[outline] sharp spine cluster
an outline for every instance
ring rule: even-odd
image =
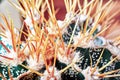
[[[0,75],[1,79],[6,80],[10,79],[11,80],[109,80],[113,79],[118,80],[120,79],[120,54],[119,41],[120,37],[118,36],[115,40],[110,40],[101,35],[106,30],[113,24],[111,19],[119,13],[120,11],[118,11],[109,18],[107,20],[107,16],[111,9],[107,10],[107,6],[109,9],[117,3],[111,0],[110,0],[103,5],[103,0],[99,1],[100,0],[91,0],[90,2],[87,0],[83,1],[83,7],[79,1],[80,0],[64,0],[67,12],[64,21],[57,20],[55,16],[56,14],[54,7],[53,0],[51,0],[51,6],[48,0],[44,1],[45,0],[29,0],[31,1],[23,0],[19,0],[19,5],[14,4],[9,0],[10,3],[19,10],[21,14],[24,19],[23,22],[23,26],[18,31],[19,33],[16,32],[17,28],[13,27],[12,21],[9,22],[4,15],[0,14],[7,26],[0,24],[1,28],[0,39],[0,70],[1,74]],[[48,21],[44,16],[45,10],[48,12],[49,17]],[[78,5],[78,11],[75,11],[77,7]],[[95,12],[96,13],[92,13],[92,11]],[[24,37],[24,40],[21,39]]]

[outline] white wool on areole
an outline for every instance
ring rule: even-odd
[[[41,69],[44,66],[44,61],[43,62],[42,55],[39,56],[39,61],[37,60],[37,56],[36,55],[33,55],[33,57],[30,55],[29,58],[26,59],[26,60],[30,68],[34,69],[34,70],[38,70]],[[33,58],[34,57],[34,58]]]
[[[117,56],[117,60],[118,58],[120,61],[120,48],[116,45],[115,44],[113,41],[109,40],[107,40],[107,45],[106,43],[105,48],[106,48],[114,55],[112,56]]]
[[[92,74],[92,68],[89,66],[86,69],[82,70],[82,72],[81,72],[84,76],[85,77],[85,80],[100,80],[100,78],[97,75],[99,75],[100,73],[98,72],[98,69],[96,69],[96,71]],[[91,74],[92,74],[92,75]]]
[[[46,69],[45,72],[42,74],[45,76],[41,76],[41,79],[39,80],[49,80],[47,79],[52,80],[61,80],[61,75],[60,71],[56,69],[56,66],[54,69],[54,76],[51,76],[51,73],[50,75]],[[49,66],[49,71],[52,72],[53,68],[53,66],[51,66],[50,68]]]

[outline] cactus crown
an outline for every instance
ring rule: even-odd
[[[54,8],[54,1],[49,2],[48,0],[19,0],[18,5],[8,0],[14,7],[18,9],[21,15],[24,19],[23,21],[23,25],[20,30],[13,26],[14,25],[12,20],[8,21],[6,17],[2,14],[0,15],[5,23],[4,27],[1,23],[0,41],[0,80],[9,80],[7,79],[14,80],[120,80],[120,49],[119,45],[120,35],[112,39],[105,38],[110,34],[106,34],[110,29],[119,25],[118,21],[113,20],[117,15],[119,17],[120,9],[116,10],[113,14],[112,12],[119,1],[108,0],[105,4],[103,0],[85,0],[82,2],[79,0],[64,0],[65,5],[67,13],[64,20],[56,20],[56,12],[57,12]],[[47,20],[44,16],[47,11],[49,17]]]

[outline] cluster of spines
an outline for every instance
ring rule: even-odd
[[[105,11],[108,5],[113,5],[111,0],[109,1],[102,7],[102,5],[103,0],[99,1],[95,0],[93,0],[88,3],[88,1],[86,0],[84,1],[84,5],[83,10],[78,0],[73,1],[73,0],[67,1],[69,0],[64,0],[67,11],[67,13],[74,12],[75,12],[75,14],[71,14],[70,17],[66,17],[65,21],[62,22],[64,23],[62,27],[63,28],[60,28],[55,17],[55,13],[54,9],[53,0],[52,0],[51,8],[48,0],[46,0],[46,1],[43,6],[41,6],[42,4],[42,0],[37,0],[26,1],[20,0],[21,7],[16,6],[13,2],[12,4],[19,10],[20,10],[24,18],[25,18],[24,23],[26,26],[28,31],[28,35],[25,31],[19,30],[21,32],[20,37],[22,33],[28,37],[25,41],[25,45],[22,50],[21,52],[22,54],[18,55],[17,58],[21,57],[21,55],[26,59],[23,60],[31,60],[35,61],[36,65],[32,65],[32,62],[26,65],[24,65],[20,63],[21,66],[40,76],[45,76],[44,72],[42,73],[39,72],[41,66],[45,66],[45,68],[49,74],[49,75],[45,77],[57,79],[57,77],[54,72],[54,68],[58,66],[59,64],[61,67],[61,63],[57,64],[57,59],[60,61],[57,55],[59,54],[64,57],[68,58],[73,59],[77,53],[74,51],[79,48],[81,49],[79,53],[80,53],[80,58],[82,57],[79,62],[83,61],[83,65],[87,65],[83,68],[79,65],[77,65],[81,67],[78,68],[85,70],[90,64],[92,69],[94,70],[90,72],[91,76],[92,76],[99,66],[98,64],[100,63],[98,60],[103,60],[100,58],[103,58],[107,56],[101,56],[106,53],[107,54],[104,50],[101,52],[98,51],[98,56],[96,51],[96,55],[93,57],[90,55],[95,53],[92,51],[91,53],[87,52],[89,48],[91,46],[88,46],[88,48],[84,49],[84,46],[81,45],[84,44],[86,48],[86,43],[90,41],[92,36],[92,39],[95,39],[104,31],[109,28],[110,24],[110,23],[103,22],[104,25],[102,31],[101,31],[95,35],[96,34],[94,34],[97,29],[98,24],[104,20],[109,11]],[[69,79],[66,77],[70,77],[69,80],[70,80],[73,75],[75,79],[83,79],[83,78],[82,74],[78,75],[78,77],[76,77],[77,74],[83,72],[76,71],[74,76],[74,70],[72,71],[73,66],[77,62],[72,60],[68,62],[68,64],[64,63],[62,63],[62,64],[66,65],[62,67],[59,72],[64,80],[65,80]],[[15,46],[22,44],[19,37],[18,41],[16,41],[13,28],[12,25],[7,24],[9,30],[10,30],[12,38],[12,44],[14,51],[18,50],[19,52],[19,48]],[[112,77],[119,76],[119,74],[117,75],[108,75],[106,74],[111,74],[119,71],[120,70],[116,70],[114,71],[108,72],[101,74],[96,75],[100,78],[100,79],[106,77]],[[50,17],[48,21],[44,18],[44,11],[39,11],[39,8],[44,6],[46,5],[47,3],[48,12]],[[85,18],[85,22],[81,22],[85,25],[79,26],[78,25],[79,21],[79,16],[83,14],[88,16],[86,20]],[[94,24],[92,28],[90,29],[88,33],[87,32],[89,26],[88,25],[90,18],[90,17],[94,18]],[[79,42],[76,44],[73,43],[74,35],[77,35],[78,33],[82,33],[80,39],[76,40]],[[103,70],[106,67],[112,63],[112,62],[117,60],[117,57],[113,58],[110,62],[110,59],[107,64],[99,69],[99,71]],[[95,8],[96,4],[98,8],[96,10],[95,14],[91,16],[92,9],[93,5]],[[35,13],[39,15],[40,19],[36,20],[34,12],[37,11],[39,12]],[[107,21],[111,20],[118,12],[115,13],[115,14],[106,20]],[[75,11],[77,4],[78,3],[79,10],[76,13]],[[76,14],[78,18],[75,22],[76,23],[72,23],[74,20]],[[51,71],[49,70],[49,66],[53,66],[53,70]],[[1,43],[2,47],[3,45],[6,50],[8,50],[8,48],[4,46],[5,45]],[[65,30],[63,29],[67,29],[67,33],[61,32]],[[112,53],[108,52],[111,56],[108,57],[110,58],[112,55]],[[30,53],[25,53],[26,49]],[[92,59],[97,56],[97,60]],[[41,57],[44,61],[39,61]],[[87,63],[88,60],[89,59],[91,61],[91,65],[88,61]],[[27,22],[27,19],[30,19],[30,22]],[[85,79],[86,77],[84,76],[88,74],[83,74]],[[93,66],[93,61],[96,61]],[[94,51],[95,46],[93,49],[90,49]],[[40,24],[46,24],[44,25],[39,26],[41,25]],[[82,50],[86,50],[83,53]],[[83,58],[87,57],[89,58],[87,59]],[[63,35],[65,35],[66,33],[67,37]],[[1,57],[6,57],[1,55]],[[100,7],[101,7],[103,8],[101,10]],[[7,23],[4,17],[5,22]],[[87,13],[88,10],[88,15]],[[78,30],[80,31],[75,31]],[[72,53],[75,52],[74,54]]]

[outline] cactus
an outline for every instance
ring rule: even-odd
[[[110,0],[104,3],[103,4],[103,0],[85,0],[82,2],[79,0],[64,0],[67,12],[64,20],[56,20],[56,12],[54,8],[54,4],[53,0],[49,4],[49,0],[19,0],[17,5],[9,0],[8,0],[20,13],[23,18],[24,18],[23,22],[23,26],[19,29],[13,26],[13,22],[12,19],[8,20],[3,14],[0,14],[5,24],[6,25],[0,24],[1,28],[0,37],[0,80],[120,80],[120,52],[119,41],[120,37],[118,36],[113,39],[109,39],[105,37],[106,33],[111,29],[108,28],[112,27],[116,28],[120,23],[113,21],[114,17],[119,16],[120,11],[119,9],[112,14],[109,13],[115,8],[119,1]],[[47,10],[49,18],[47,20],[44,16],[44,14]]]

